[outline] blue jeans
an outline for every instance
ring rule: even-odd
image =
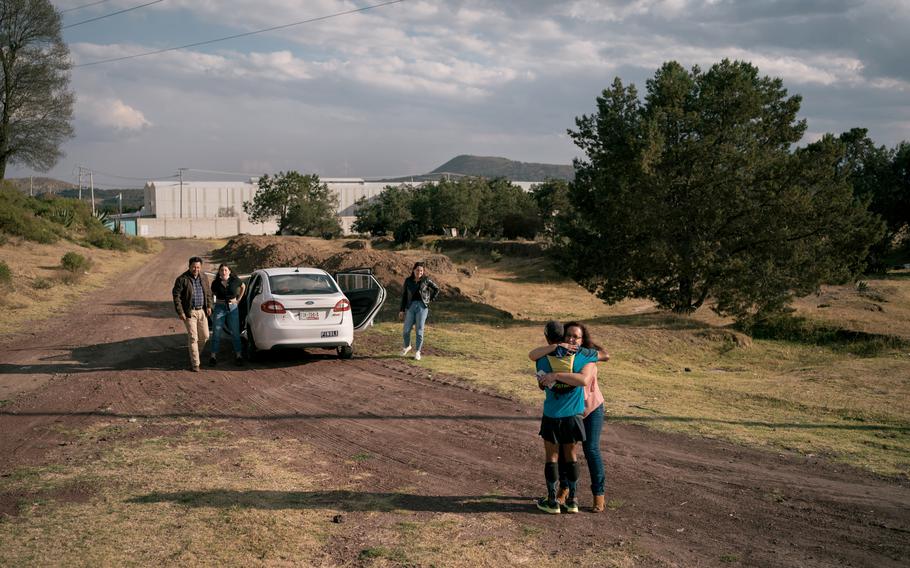
[[[403,347],[408,347],[411,343],[410,339],[412,327],[416,326],[416,336],[415,351],[420,351],[422,347],[424,335],[424,328],[428,313],[428,307],[422,300],[413,300],[405,312],[403,331]]]
[[[230,331],[235,355],[240,355],[242,351],[240,336],[239,321],[239,312],[237,304],[224,304],[219,302],[214,306],[213,315],[213,326],[211,342],[211,353],[215,355],[219,352],[221,332],[226,318],[228,326]]]
[[[600,447],[600,440],[604,419],[604,406],[602,404],[583,419],[586,433],[586,439],[582,445],[591,480],[592,495],[605,495],[605,477]],[[568,487],[567,480],[560,478],[561,487]],[[563,456],[560,452],[560,461]]]

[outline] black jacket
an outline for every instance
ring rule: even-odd
[[[184,315],[189,317],[192,308],[193,290],[192,276],[188,270],[176,278],[172,292],[175,309],[178,315]],[[204,298],[204,309],[211,309],[213,305],[213,300],[209,281],[205,273],[200,273],[199,277],[201,280]]]
[[[422,277],[420,281],[416,282],[417,286],[417,294],[415,295],[412,289],[415,282],[413,275],[404,280],[400,311],[405,311],[409,306],[412,301],[419,298],[427,305],[436,298],[439,292],[438,286],[427,276]]]
[[[241,289],[244,285],[240,278],[232,273],[225,284],[218,275],[212,282],[211,289],[215,302],[225,304],[228,300],[235,299],[239,299]]]

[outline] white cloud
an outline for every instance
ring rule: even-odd
[[[114,129],[118,131],[138,131],[153,125],[146,118],[142,112],[128,105],[119,99],[103,98],[96,99],[90,98],[80,98],[77,102],[76,116],[82,116],[97,126],[103,128]]]

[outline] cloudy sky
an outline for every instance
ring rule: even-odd
[[[877,143],[891,146],[910,138],[910,8],[908,0],[579,0],[573,1],[407,0],[348,14],[338,14],[381,4],[383,0],[166,0],[90,23],[80,22],[147,3],[152,0],[53,0],[63,14],[64,34],[73,56],[72,86],[77,96],[74,121],[76,136],[64,146],[66,155],[49,175],[71,181],[76,164],[92,168],[98,186],[141,186],[141,181],[175,175],[177,168],[257,174],[292,169],[325,177],[379,177],[426,173],[458,154],[500,156],[527,162],[568,163],[579,153],[566,134],[576,116],[593,112],[595,97],[617,77],[640,88],[667,59],[705,68],[724,58],[749,60],[765,74],[782,78],[788,91],[803,95],[802,117],[808,120],[807,140],[863,125]],[[96,62],[316,19],[322,19],[245,37],[109,63]],[[217,178],[213,173],[189,172],[190,179]],[[30,170],[13,166],[10,177],[30,175]]]

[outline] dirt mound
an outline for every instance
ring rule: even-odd
[[[231,240],[223,247],[214,251],[215,258],[226,261],[233,266],[237,272],[246,273],[262,267],[279,267],[305,265],[310,266],[319,266],[330,253],[324,250],[313,246],[312,241],[291,237],[257,236],[244,235]]]
[[[230,240],[225,246],[214,252],[215,258],[229,263],[238,272],[245,273],[260,268],[304,265],[321,268],[331,273],[360,268],[370,268],[377,279],[393,294],[400,293],[403,280],[410,274],[414,259],[395,252],[364,248],[351,249],[349,246],[307,238],[283,236],[253,236],[245,235]],[[446,276],[455,272],[455,266],[448,257],[442,254],[432,254],[422,259],[431,275],[440,287],[441,297],[469,299],[458,287],[448,283]]]

